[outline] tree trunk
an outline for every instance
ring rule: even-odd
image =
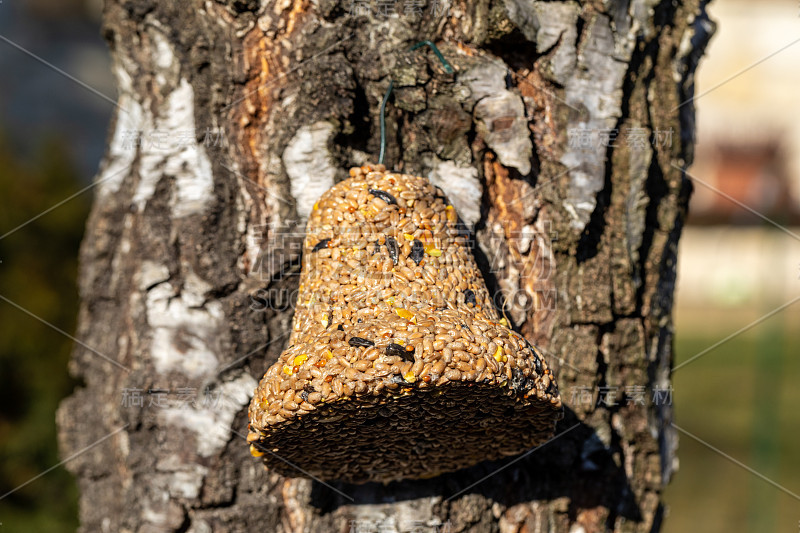
[[[676,438],[668,395],[672,352],[672,307],[677,248],[691,187],[680,169],[691,162],[694,121],[692,74],[714,25],[705,17],[705,0],[520,1],[516,0],[357,2],[344,0],[157,2],[150,0],[107,1],[104,31],[112,52],[120,97],[81,253],[81,311],[71,370],[85,384],[61,405],[58,418],[62,454],[80,482],[82,532],[356,531],[658,531],[665,514],[660,493],[675,469]],[[348,167],[375,160],[380,148],[379,108],[391,78],[395,89],[386,107],[387,167],[430,178],[444,189],[476,236],[474,251],[490,289],[516,329],[543,349],[559,383],[567,412],[551,442],[525,455],[425,480],[379,485],[327,484],[269,473],[247,452],[247,405],[259,378],[285,347],[305,218],[319,194],[347,175]],[[407,51],[426,38],[435,42],[456,71],[448,74],[428,47]]]

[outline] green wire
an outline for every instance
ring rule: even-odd
[[[386,147],[385,108],[393,88],[393,80],[391,80],[384,95],[380,109],[380,150],[378,163],[383,165]],[[413,51],[423,46],[429,46],[443,65],[446,73],[453,73],[454,71],[452,67],[447,61],[433,42],[426,40],[417,43],[410,48],[408,52]]]
[[[425,40],[417,43],[408,50],[413,51],[421,47],[426,45],[430,47],[434,53],[443,65],[446,72],[449,73],[453,73],[454,71],[451,65],[447,61],[441,53],[434,43],[429,40]]]
[[[380,150],[378,164],[383,164],[384,160],[386,144],[385,121],[385,107],[393,88],[393,80],[391,80],[384,95],[380,109],[380,137],[381,141],[380,146]]]

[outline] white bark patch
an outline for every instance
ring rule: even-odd
[[[139,174],[140,179],[132,198],[132,203],[136,206],[138,211],[143,211],[145,204],[153,197],[158,182],[162,177],[162,172],[156,167],[163,162],[163,156],[158,154],[154,156],[150,152],[149,148],[143,147],[141,148],[140,170]],[[152,127],[144,127],[142,132],[153,131]]]
[[[577,137],[586,136],[590,141],[589,147],[570,142],[561,160],[564,165],[573,169],[570,173],[570,183],[564,206],[572,218],[572,227],[582,231],[596,206],[596,195],[603,189],[607,146],[624,142],[624,133],[614,130],[621,113],[622,85],[627,65],[611,56],[616,50],[609,19],[604,16],[597,16],[593,21],[585,47],[579,57],[579,68],[566,85],[566,101],[576,108],[584,108],[582,114],[574,113],[568,124],[568,136],[573,140]]]
[[[475,103],[474,114],[477,122],[476,129],[487,144],[496,154],[500,163],[507,167],[516,168],[522,175],[530,174],[533,147],[523,101],[519,95],[507,90],[506,83],[507,67],[492,61],[487,61],[459,76],[459,82],[465,84],[469,89],[472,99]]]
[[[175,371],[191,378],[196,378],[212,375],[219,363],[216,355],[221,349],[220,339],[225,328],[222,306],[218,301],[209,301],[202,307],[195,307],[198,301],[198,297],[187,292],[176,296],[176,291],[171,283],[162,283],[149,290],[146,296],[147,319],[152,331],[150,354],[157,372],[162,375]]]
[[[473,167],[460,167],[451,161],[441,161],[437,160],[432,172],[429,176],[430,181],[441,188],[455,207],[460,217],[470,226],[474,226],[480,218],[480,205],[482,193],[482,189],[477,170]]]
[[[184,521],[184,511],[181,505],[169,498],[169,476],[157,475],[146,477],[143,481],[149,486],[148,497],[141,502],[142,509],[141,516],[144,525],[137,531],[176,531]],[[132,530],[121,530],[127,532]]]
[[[153,26],[148,26],[148,34],[155,46],[154,47],[152,56],[156,69],[156,80],[159,87],[165,87],[173,78],[177,77],[179,70],[179,64],[176,60],[173,50],[165,35],[162,34],[160,30]]]
[[[196,499],[199,495],[204,477],[207,473],[207,468],[193,464],[184,464],[179,467],[184,469],[182,470],[170,471],[164,474],[157,474],[152,477],[150,484],[168,493],[170,497],[177,498]]]
[[[458,76],[458,80],[466,84],[469,88],[472,99],[477,102],[488,96],[495,95],[507,89],[506,86],[505,77],[507,73],[507,69],[503,64],[490,60],[485,60],[480,63],[474,68]]]
[[[189,270],[184,277],[182,290],[181,291],[183,299],[186,301],[188,306],[195,308],[203,306],[206,301],[208,292],[214,289],[212,285],[201,278],[193,271]]]
[[[266,226],[248,224],[248,219],[247,215],[250,211],[255,200],[246,187],[241,187],[239,196],[237,196],[235,210],[238,214],[237,225],[237,232],[244,237],[245,254],[240,255],[237,259],[237,269],[248,274],[251,272],[261,250],[260,243]]]
[[[213,199],[213,190],[214,184],[211,163],[204,148],[196,142],[182,148],[182,149],[167,160],[165,171],[175,176],[177,188],[177,196],[174,200],[173,209],[173,216],[180,218],[188,215],[199,214],[206,210]],[[184,127],[186,131],[197,132],[194,117],[194,96],[192,87],[186,80],[182,80],[179,88],[171,94],[168,100],[168,108],[173,111],[166,116],[172,118],[168,121],[168,126],[178,131]]]
[[[245,251],[245,255],[240,257],[237,264],[245,273],[246,271],[248,275],[261,274],[261,263],[262,245],[265,241],[268,225],[250,225],[244,233]],[[245,256],[247,260],[245,264]]]
[[[507,167],[515,168],[523,175],[529,174],[531,170],[531,160],[533,148],[522,98],[507,89],[497,94],[484,98],[477,103],[474,110],[475,116],[478,121],[476,129],[488,145],[496,154],[500,163]]]
[[[194,117],[194,95],[192,86],[183,78],[176,89],[170,93],[156,118],[153,132],[160,141],[142,147],[142,178],[133,200],[141,209],[152,196],[159,180],[164,176],[174,177],[176,189],[175,196],[171,199],[172,213],[175,219],[204,212],[213,199],[213,175],[210,162],[204,148],[196,142],[196,127]]]
[[[169,279],[169,271],[168,267],[150,260],[144,260],[139,271],[135,276],[134,280],[138,288],[143,292],[156,285]]]
[[[213,199],[213,175],[210,161],[204,147],[196,141],[198,133],[194,115],[194,90],[187,80],[179,77],[180,65],[168,40],[157,30],[152,29],[148,32],[153,43],[153,61],[156,68],[156,87],[153,93],[162,95],[163,101],[159,104],[155,118],[147,114],[142,117],[138,129],[141,133],[140,146],[141,162],[140,179],[132,201],[140,211],[152,197],[160,180],[166,176],[174,179],[175,193],[170,202],[173,217],[177,218],[204,213]]]
[[[188,429],[195,433],[197,438],[197,452],[204,457],[210,457],[219,453],[231,437],[231,428],[235,415],[245,406],[249,403],[257,384],[256,380],[248,374],[242,373],[236,379],[222,383],[207,398],[214,399],[192,409],[177,407],[173,407],[162,410],[159,414],[166,425]]]
[[[211,526],[204,520],[194,517],[192,517],[191,525],[187,533],[213,533]]]
[[[441,497],[436,496],[414,500],[399,501],[388,504],[368,504],[351,506],[354,530],[375,531],[438,531],[444,522],[434,514],[433,507],[441,502]]]
[[[571,108],[567,125],[570,141],[561,159],[562,164],[571,169],[570,184],[564,206],[571,218],[572,227],[583,230],[596,206],[596,195],[603,189],[606,158],[606,139],[613,131],[621,113],[622,83],[635,39],[630,39],[628,33],[632,31],[630,11],[620,7],[613,10],[614,23],[621,33],[616,41],[611,28],[611,21],[607,15],[597,15],[591,20],[580,43],[576,48],[578,18],[581,6],[576,2],[552,2],[536,1],[531,4],[521,0],[506,0],[506,9],[510,20],[519,27],[525,36],[536,44],[540,52],[556,47],[549,56],[544,71],[548,78],[565,87],[566,102]],[[575,146],[574,138],[588,139],[588,146]],[[617,137],[622,138],[621,132],[617,132]]]
[[[547,66],[550,76],[563,86],[576,68],[576,54],[575,45],[577,34],[577,19],[580,9],[578,3],[566,2],[550,2],[536,1],[532,3],[521,0],[506,0],[506,9],[510,20],[518,26],[528,40],[536,43],[537,51],[543,52],[558,44],[558,48],[550,55]]]
[[[529,225],[524,225],[520,231],[518,239],[518,248],[521,253],[526,254],[530,251],[532,241],[536,234],[533,226]]]
[[[97,178],[99,196],[103,196],[117,193],[125,178],[128,174],[136,154],[136,139],[145,119],[142,106],[131,96],[133,92],[130,75],[118,62],[113,68],[113,72],[116,78],[119,95],[118,104],[121,109],[116,111],[116,117],[115,128],[110,141],[105,159],[107,165]]]
[[[314,205],[321,195],[333,185],[336,172],[329,149],[329,144],[334,132],[334,126],[330,122],[320,121],[310,125],[304,126],[299,129],[289,143],[282,156],[283,163],[290,180],[291,192],[296,201],[298,215],[303,219],[307,219]]]

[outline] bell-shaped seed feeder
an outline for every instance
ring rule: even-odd
[[[467,234],[459,229],[457,212],[440,190],[424,178],[385,171],[382,164],[351,169],[350,178],[333,186],[316,203],[308,220],[298,298],[288,347],[261,379],[249,408],[249,448],[272,470],[288,476],[307,475],[355,483],[429,477],[505,456],[520,453],[550,438],[563,411],[555,379],[540,352],[520,335],[509,329],[496,310],[470,251]]]

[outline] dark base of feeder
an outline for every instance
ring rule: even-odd
[[[397,391],[395,397],[349,398],[321,406],[313,412],[270,428],[252,443],[264,453],[263,458],[268,469],[287,476],[312,476],[322,479],[357,483],[427,478],[473,465],[479,462],[517,454],[543,443],[553,435],[556,421],[562,417],[560,401],[556,407],[547,397],[522,399],[508,389],[492,384],[473,384],[451,383],[443,386],[403,395]],[[259,435],[251,430],[251,441]]]

